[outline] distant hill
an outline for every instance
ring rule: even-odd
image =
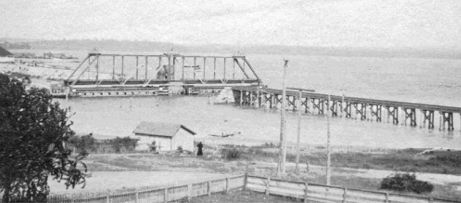
[[[0,47],[2,47],[6,49],[29,49],[32,47],[26,42],[10,42],[6,41],[2,42],[0,39]]]
[[[378,48],[342,47],[314,47],[294,46],[272,45],[252,45],[240,46],[213,44],[205,45],[187,45],[171,43],[146,41],[136,41],[100,40],[31,40],[26,42],[15,42],[15,44],[25,44],[28,48],[46,50],[83,50],[87,51],[95,49],[105,52],[117,51],[118,52],[165,52],[172,51],[180,53],[206,53],[237,54],[262,54],[293,55],[318,55],[341,56],[378,57],[405,57],[436,58],[446,58],[461,59],[461,50],[454,50],[438,48],[417,49],[413,48],[396,48],[392,49]]]
[[[9,50],[4,49],[0,44],[0,57],[5,56],[9,56],[13,54],[8,51]]]

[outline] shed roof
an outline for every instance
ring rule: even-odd
[[[181,128],[185,130],[193,135],[197,134],[196,133],[183,125],[179,124],[172,123],[152,122],[148,122],[144,121],[139,124],[138,125],[133,132],[133,133],[143,135],[152,136],[173,137]]]
[[[13,54],[2,47],[0,45],[0,56],[8,56],[13,55]]]

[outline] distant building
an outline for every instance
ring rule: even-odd
[[[144,151],[149,151],[153,150],[158,151],[169,151],[176,150],[180,147],[184,150],[190,151],[194,151],[194,136],[196,133],[183,125],[179,124],[170,123],[150,122],[141,122],[136,128],[133,132],[138,140],[139,138],[137,149],[135,150]]]
[[[0,47],[0,63],[12,63],[16,62],[14,60],[13,54],[8,51],[2,47]]]

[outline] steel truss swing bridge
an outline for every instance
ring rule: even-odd
[[[187,94],[196,93],[200,90],[221,89],[225,87],[248,86],[257,86],[261,84],[260,79],[245,56],[210,56],[184,55],[169,53],[155,55],[143,54],[112,54],[90,53],[77,67],[63,83],[68,89],[67,96],[74,96],[86,97],[99,96],[132,96],[153,95],[177,93],[183,93]]]

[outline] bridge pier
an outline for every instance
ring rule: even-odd
[[[269,95],[268,99],[269,98],[268,102],[269,100],[269,109],[272,109],[274,106],[274,101],[275,99],[273,94],[267,94]]]
[[[296,107],[297,109],[296,104],[296,96],[287,96],[287,106],[288,104],[287,108],[291,108],[293,110],[291,111],[295,111],[297,110]]]
[[[317,107],[317,112],[319,115],[323,115],[324,113],[323,108],[324,110],[324,104],[323,100],[319,98],[320,99],[312,99],[313,106],[313,110],[315,110]]]
[[[331,116],[334,117],[338,117],[338,101],[334,100],[333,101],[332,99],[330,108],[331,114]]]
[[[262,104],[262,95],[260,91],[258,89],[257,94],[257,98],[258,108],[260,108]]]
[[[250,92],[248,91],[244,91],[243,94],[243,105],[246,106],[250,106],[250,96],[249,98]]]
[[[246,92],[245,91],[241,91],[241,92],[240,96],[241,94],[240,101],[240,105],[242,108],[245,104],[245,98]]]
[[[352,116],[352,104],[349,102],[348,101],[345,105],[345,109],[344,110],[346,119],[347,118],[351,118]]]
[[[441,120],[443,120],[442,116],[443,118],[442,112],[439,112],[439,131],[445,130],[444,129],[443,121]]]
[[[417,126],[416,121],[416,109],[412,108],[403,108],[405,115],[405,119],[404,124],[407,125],[407,121],[409,118],[410,122],[410,126],[413,127]]]
[[[274,94],[275,102],[275,106],[277,109],[280,103],[280,109],[285,107],[282,107],[282,95],[276,94]]]
[[[305,110],[306,115],[308,113],[310,113],[309,108],[309,101],[310,101],[309,97],[306,97],[304,101],[304,102],[301,103],[301,106],[304,106]]]
[[[377,122],[381,122],[382,120],[382,105],[370,105],[371,112],[371,116],[373,119],[373,115],[375,117],[375,121]]]
[[[255,102],[255,96],[253,91],[249,91],[248,93],[250,94],[248,95],[249,101],[249,106],[252,107],[256,107]]]
[[[453,113],[451,112],[441,112],[442,118],[443,118],[442,122],[443,120],[442,126],[443,124],[443,130],[445,130],[445,126],[447,126],[447,130],[449,131],[453,131],[454,130],[453,119],[454,121],[453,117]]]
[[[325,106],[327,102],[323,99],[319,99],[320,114],[323,115],[325,114]]]
[[[344,117],[345,103],[344,93],[341,98],[340,111],[340,112],[341,115],[339,116]]]
[[[246,94],[247,92],[246,97],[247,105],[250,107],[252,107],[253,101],[252,94],[254,93],[251,91],[247,91]]]
[[[246,99],[247,95],[246,97],[247,93],[246,91],[242,91],[241,104],[242,107],[246,105]]]
[[[269,106],[270,94],[268,94],[264,92],[263,92],[261,96],[262,96],[262,102],[264,105],[264,106],[266,109],[270,107]]]
[[[242,103],[243,91],[240,90],[240,91],[233,90],[234,101],[236,105],[237,104],[241,107],[242,107]]]
[[[435,122],[434,115],[434,111],[430,110],[420,110],[422,111],[423,119],[423,126],[424,128],[426,124],[426,120],[428,124],[428,129],[434,129],[434,120]]]
[[[355,119],[357,119],[358,112],[357,114],[358,108],[358,104],[356,103],[352,103],[352,105],[355,109],[355,114],[354,114],[351,116]]]
[[[398,107],[390,106],[386,106],[387,111],[387,115],[388,119],[388,121],[391,116],[392,118],[392,122],[394,125],[398,125],[399,123],[399,111]]]
[[[356,114],[360,116],[360,120],[366,120],[367,116],[366,114],[367,112],[366,110],[367,104],[361,103],[354,103],[354,105],[356,109]],[[359,106],[360,104],[360,108]]]

